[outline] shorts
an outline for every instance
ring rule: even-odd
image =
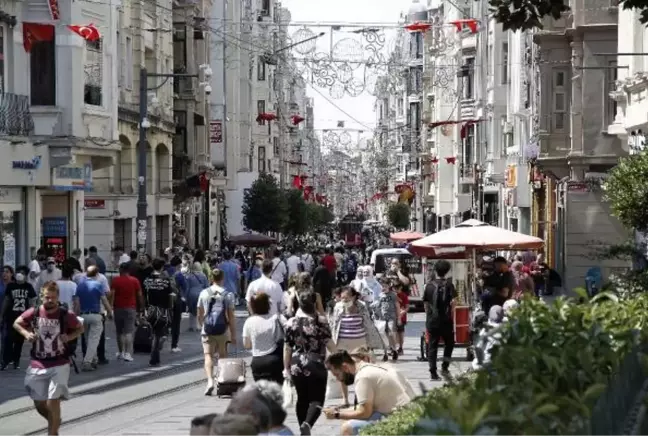
[[[361,420],[353,419],[347,421],[347,425],[351,427],[353,435],[358,435],[362,429],[376,422],[381,420],[384,416],[384,415],[378,412],[374,412],[367,420]]]
[[[114,310],[114,319],[116,330],[117,335],[133,334],[135,329],[135,324],[137,316],[137,313],[135,309],[119,308]]]
[[[70,364],[56,366],[49,368],[34,368],[30,366],[27,370],[24,384],[29,396],[34,401],[43,401],[55,399],[69,399],[69,391],[68,384],[70,373]]]
[[[396,331],[399,333],[403,333],[405,332],[405,328],[407,324],[407,322],[405,321],[403,322],[401,322],[401,324],[396,326]]]
[[[202,335],[201,340],[203,348],[203,353],[207,355],[212,355],[218,353],[219,357],[223,358],[227,357],[227,345],[230,340],[229,331],[224,334],[220,335]]]

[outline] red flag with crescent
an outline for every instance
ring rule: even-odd
[[[76,25],[68,25],[67,27],[73,32],[77,34],[87,41],[98,41],[101,37],[99,30],[91,23],[86,26]]]

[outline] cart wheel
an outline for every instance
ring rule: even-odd
[[[470,348],[467,348],[467,355],[466,359],[468,362],[472,362],[473,361],[475,356],[474,355],[474,351],[473,353],[472,347],[468,347]]]

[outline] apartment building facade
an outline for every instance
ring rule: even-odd
[[[115,53],[113,65],[116,86],[111,94],[115,101],[115,112],[117,116],[119,149],[115,154],[110,166],[95,172],[94,189],[85,204],[86,227],[85,236],[87,245],[95,245],[104,259],[112,259],[111,252],[115,246],[130,251],[137,247],[138,237],[143,240],[143,235],[138,235],[137,212],[139,145],[139,128],[140,70],[145,67],[148,73],[166,73],[172,71],[173,59],[172,28],[172,8],[158,4],[124,0],[113,16],[116,26],[113,45]],[[171,182],[174,126],[172,81],[149,77],[147,95],[149,127],[146,132],[146,192],[148,218],[141,228],[146,231],[146,251],[154,256],[170,245],[173,208],[173,198]]]
[[[572,0],[570,4],[571,12],[558,20],[547,19],[543,30],[535,33],[533,38],[538,47],[538,55],[535,61],[539,86],[536,128],[540,145],[531,176],[533,186],[531,232],[545,239],[547,260],[562,274],[565,287],[583,286],[585,274],[593,266],[601,267],[604,279],[617,268],[628,267],[626,262],[590,260],[592,252],[598,247],[618,243],[629,236],[619,223],[612,218],[597,186],[607,171],[617,163],[619,156],[627,154],[627,142],[621,140],[610,127],[616,119],[619,106],[609,95],[615,90],[617,58],[599,55],[606,53],[616,53],[620,33],[618,7],[608,0]]]
[[[116,25],[116,3],[81,3],[61,0],[49,2],[31,0],[23,2],[5,2],[2,6],[2,19],[0,23],[1,76],[0,81],[0,149],[3,153],[5,170],[0,171],[0,211],[3,221],[1,241],[3,264],[14,266],[25,263],[37,248],[44,246],[59,260],[64,259],[73,249],[87,247],[85,213],[86,195],[94,190],[95,177],[100,178],[101,172],[112,165],[120,148],[118,141],[116,100],[112,98],[117,87],[117,80],[113,64],[116,54],[113,48]],[[98,34],[90,42],[62,23],[85,27],[93,23]]]

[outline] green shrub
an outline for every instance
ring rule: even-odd
[[[632,299],[621,300],[612,295],[602,294],[582,304],[558,298],[551,306],[536,300],[526,300],[512,315],[510,321],[501,327],[502,345],[495,349],[489,369],[477,372],[473,378],[463,380],[440,390],[431,391],[408,407],[396,412],[388,418],[363,430],[365,435],[445,434],[585,434],[590,432],[590,412],[624,358],[640,340],[645,342],[646,328],[648,324],[648,296],[644,294]]]

